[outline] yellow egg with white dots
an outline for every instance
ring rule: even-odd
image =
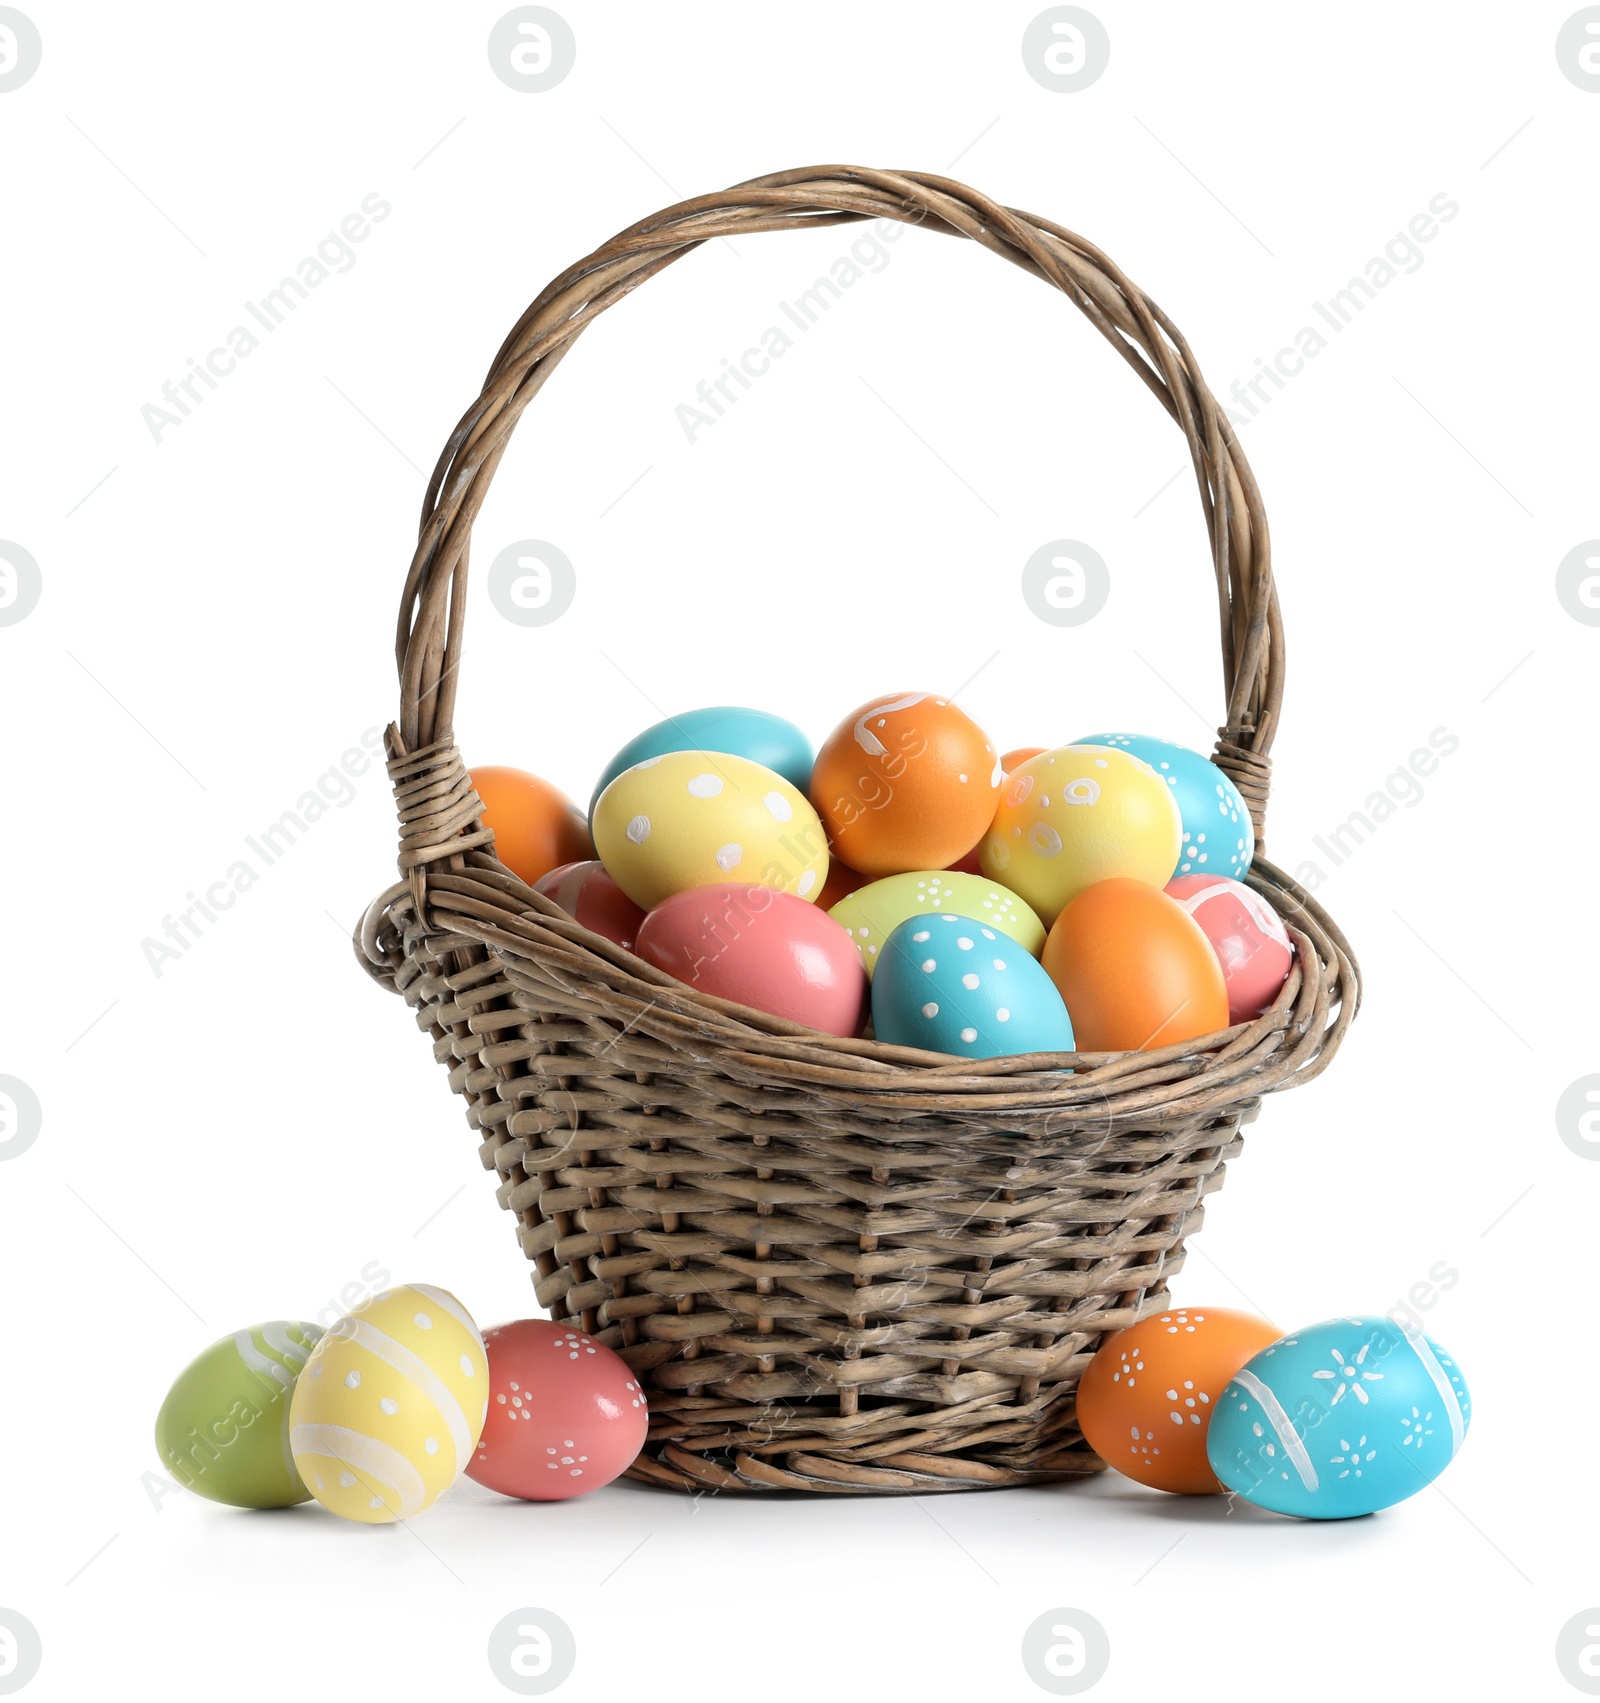
[[[367,1524],[410,1518],[433,1503],[469,1464],[485,1422],[490,1382],[483,1339],[471,1316],[452,1294],[429,1285],[413,1284],[382,1291],[331,1326],[313,1351],[296,1384],[290,1412],[289,1446],[298,1472],[316,1500],[335,1514]]]
[[[770,888],[814,902],[824,888],[829,866],[828,839],[809,799],[780,774],[749,759],[721,752],[681,751],[647,759],[617,775],[596,800],[591,828],[603,865],[627,896],[648,911],[675,893],[729,882]]]
[[[1063,746],[1033,757],[1006,776],[995,818],[978,849],[983,874],[1021,896],[1047,925],[1084,889],[1107,878],[1129,878],[1161,889],[1172,875],[1182,844],[1182,816],[1169,788],[1150,765],[1127,751],[1106,746]]]

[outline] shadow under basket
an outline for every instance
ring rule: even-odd
[[[1075,1385],[1103,1336],[1167,1305],[1167,1284],[1264,1095],[1321,1073],[1358,1005],[1358,970],[1345,938],[1317,902],[1259,854],[1247,879],[1289,927],[1296,961],[1274,1006],[1253,1022],[1161,1051],[962,1060],[820,1033],[697,993],[581,927],[501,865],[451,732],[472,524],[521,412],[590,321],[655,273],[714,237],[888,219],[972,240],[1063,292],[1124,357],[1188,439],[1219,590],[1227,713],[1214,754],[1249,802],[1259,843],[1283,679],[1283,642],[1263,507],[1245,458],[1176,327],[1109,259],[1076,235],[938,176],[831,166],[780,173],[672,207],[623,232],[547,286],[509,336],[433,473],[396,635],[402,709],[386,740],[401,825],[400,880],[369,908],[356,937],[363,966],[407,1001],[467,1108],[545,1307],[621,1353],[650,1394],[650,1435],[630,1477],[679,1490],[923,1493],[1062,1481],[1101,1469],[1075,1424]]]

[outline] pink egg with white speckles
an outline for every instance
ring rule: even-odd
[[[632,1464],[644,1442],[648,1421],[647,1399],[636,1375],[617,1354],[575,1326],[543,1320],[520,1320],[484,1331],[491,1391],[484,1431],[466,1473],[477,1482],[508,1496],[528,1500],[562,1500],[585,1494],[614,1480]]]
[[[1249,1021],[1261,1014],[1274,1000],[1284,984],[1293,961],[1293,948],[1285,927],[1276,912],[1251,888],[1232,878],[1197,873],[1173,877],[1164,890],[1195,920],[1209,941],[1223,971],[1231,1024]]]

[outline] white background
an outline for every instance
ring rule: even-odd
[[[490,1627],[526,1604],[563,1616],[579,1642],[567,1695],[1031,1697],[1022,1631],[1058,1605],[1094,1614],[1112,1640],[1106,1699],[1289,1688],[1301,1699],[1397,1696],[1412,1685],[1559,1698],[1556,1632],[1600,1596],[1593,1573],[1595,1352],[1589,1264],[1600,1172],[1558,1139],[1555,1100],[1597,1063],[1593,886],[1596,661],[1600,635],[1557,601],[1556,563],[1600,528],[1595,506],[1594,175],[1600,99],[1561,76],[1553,46],[1570,4],[1303,7],[1096,2],[1113,54],[1093,88],[1055,94],[1027,75],[1018,44],[1039,4],[562,4],[579,42],[576,70],[547,94],[516,93],[492,76],[484,44],[504,5],[131,6],[28,0],[45,46],[39,74],[0,100],[1,531],[40,563],[39,607],[1,632],[7,1000],[0,1069],[35,1088],[44,1133],[0,1168],[6,1491],[0,1599],[41,1631],[40,1699],[160,1685],[169,1696],[505,1696],[484,1657]],[[526,1271],[460,1109],[404,1008],[357,971],[348,930],[393,872],[393,810],[378,768],[159,977],[141,946],[394,707],[393,620],[427,470],[511,323],[547,279],[617,230],[681,196],[825,160],[949,172],[1098,242],[1176,318],[1223,397],[1441,192],[1461,212],[1241,433],[1269,504],[1292,663],[1267,846],[1290,869],[1313,859],[1367,976],[1363,1015],[1325,1078],[1265,1108],[1174,1288],[1184,1302],[1254,1307],[1285,1327],[1395,1304],[1442,1269],[1424,1319],[1474,1384],[1474,1428],[1441,1486],[1374,1520],[1321,1526],[1145,1492],[1127,1482],[906,1501],[680,1499],[623,1484],[560,1507],[509,1504],[467,1485],[405,1530],[344,1527],[315,1509],[246,1517],[156,1485],[151,1423],[170,1379],[209,1340],[260,1318],[315,1317],[368,1267],[449,1287],[485,1325],[534,1310]],[[1208,554],[1181,438],[1124,366],[1062,298],[975,248],[914,231],[693,445],[673,415],[853,241],[839,229],[710,245],[647,286],[583,339],[527,416],[480,521],[458,733],[469,760],[533,767],[582,800],[610,751],[665,710],[749,701],[824,733],[855,703],[886,689],[953,690],[1005,749],[1129,726],[1206,746],[1222,710]],[[188,419],[155,442],[140,412],[374,191],[393,213]],[[577,600],[552,627],[514,627],[488,601],[482,569],[506,542],[551,539],[576,565]],[[1057,537],[1089,540],[1111,567],[1109,604],[1085,627],[1048,627],[1021,600],[1022,561]],[[1460,747],[1337,868],[1315,848],[1442,727]]]

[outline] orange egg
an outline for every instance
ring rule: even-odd
[[[587,822],[575,804],[550,783],[529,772],[505,766],[482,766],[469,770],[469,778],[485,806],[483,822],[495,833],[494,853],[504,865],[530,886],[556,867],[594,858],[595,853]]]
[[[1024,763],[1037,756],[1043,755],[1050,748],[1038,747],[1018,748],[1003,755],[1001,759],[1002,768],[1008,776]]]
[[[1143,881],[1119,877],[1093,883],[1065,906],[1051,928],[1040,959],[1067,1005],[1079,1050],[1088,1052],[1154,1050],[1229,1027],[1227,992],[1219,962],[1202,930],[1174,899]]]
[[[812,772],[810,795],[838,857],[852,868],[874,878],[913,870],[946,868],[972,850],[994,820],[1003,774],[993,746],[981,729],[947,699],[920,693],[889,693],[866,704],[836,728],[822,746]]]
[[[1087,1443],[1112,1467],[1148,1487],[1180,1494],[1216,1494],[1223,1488],[1207,1462],[1207,1434],[1212,1413],[1225,1388],[1251,1358],[1283,1336],[1278,1327],[1254,1315],[1228,1309],[1172,1307],[1106,1339],[1084,1374],[1077,1392],[1077,1418]]]

